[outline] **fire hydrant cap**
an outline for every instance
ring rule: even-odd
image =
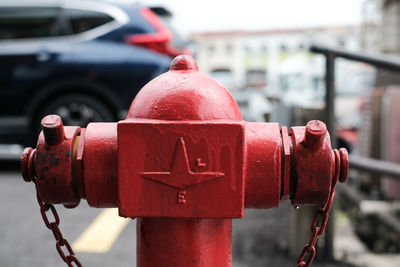
[[[324,135],[327,131],[326,125],[321,121],[317,120],[313,120],[313,121],[308,122],[306,127],[306,131],[307,131],[313,134],[318,135]]]
[[[172,120],[220,120],[218,119],[243,121],[238,105],[226,89],[220,84],[209,76],[199,71],[195,61],[191,56],[183,55],[175,58],[171,64],[170,71],[155,78],[143,87],[134,99],[128,112],[127,119],[136,119],[140,118],[145,119]]]
[[[197,64],[194,59],[190,56],[186,55],[180,55],[175,58],[171,64],[170,69],[171,71],[175,70],[175,71],[179,70],[186,71],[197,71],[199,70]]]

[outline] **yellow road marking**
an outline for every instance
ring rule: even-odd
[[[73,249],[77,252],[96,253],[105,253],[109,251],[121,232],[123,230],[130,220],[118,216],[118,208],[113,208],[111,209],[104,209],[81,235],[72,245]]]

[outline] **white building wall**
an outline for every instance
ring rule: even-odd
[[[387,0],[382,2],[382,23],[380,29],[381,36],[380,37],[382,41],[382,52],[387,53],[391,53],[396,54],[400,53],[400,0]]]
[[[201,70],[207,73],[211,73],[214,69],[230,69],[234,77],[236,88],[228,88],[232,90],[239,89],[246,86],[246,71],[253,69],[265,70],[267,74],[266,87],[280,88],[279,82],[280,67],[285,60],[294,55],[303,54],[309,54],[307,49],[311,43],[319,43],[336,47],[341,46],[354,50],[359,48],[359,28],[355,27],[342,27],[338,28],[325,28],[286,30],[282,30],[258,32],[238,32],[202,33],[192,35],[194,42],[198,45],[197,61]]]

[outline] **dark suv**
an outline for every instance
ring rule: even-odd
[[[48,113],[58,114],[62,117],[65,124],[85,126],[89,121],[113,121],[123,118],[132,100],[142,86],[156,76],[168,70],[172,57],[187,52],[179,43],[165,22],[170,17],[170,13],[161,7],[151,9],[132,4],[112,4],[108,2],[83,0],[71,1],[4,1],[0,1],[0,143],[15,143],[28,144],[37,137],[41,118]]]

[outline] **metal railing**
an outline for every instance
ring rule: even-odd
[[[326,59],[326,63],[325,70],[326,68],[325,81],[326,87],[325,104],[326,102],[325,111],[325,119],[328,130],[334,137],[335,127],[334,115],[335,113],[335,59],[340,58],[366,63],[383,69],[400,71],[400,58],[389,57],[381,54],[371,55],[360,53],[350,52],[343,49],[330,48],[325,46],[313,45],[309,48],[311,52],[324,55]],[[386,175],[395,179],[400,179],[400,164],[358,156],[350,156],[350,167],[362,171],[367,171],[371,173],[382,175]],[[336,139],[332,138],[333,146],[336,146]]]
[[[379,68],[389,70],[400,71],[400,58],[397,59],[392,56],[390,57],[383,55],[372,55],[350,52],[343,49],[335,49],[324,46],[316,45],[310,46],[310,52],[324,55],[326,59],[325,72],[326,70],[325,79],[326,88],[325,103],[325,122],[330,133],[332,133],[331,138],[333,147],[335,148],[337,143],[335,135],[335,66],[335,60],[339,58],[366,63]],[[351,169],[376,174],[380,177],[384,176],[400,180],[400,164],[364,157],[350,155],[349,161]],[[326,248],[325,255],[328,259],[333,257],[333,227],[331,223],[327,229],[326,240]],[[385,214],[390,217],[392,229],[400,228],[399,220],[392,218],[393,216],[389,214]],[[343,186],[344,189],[353,190],[351,186]],[[394,224],[397,228],[392,228]]]
[[[351,155],[349,159],[350,163],[350,168],[356,169],[360,171],[364,171],[372,174],[388,176],[394,179],[400,180],[400,164],[369,158]]]

